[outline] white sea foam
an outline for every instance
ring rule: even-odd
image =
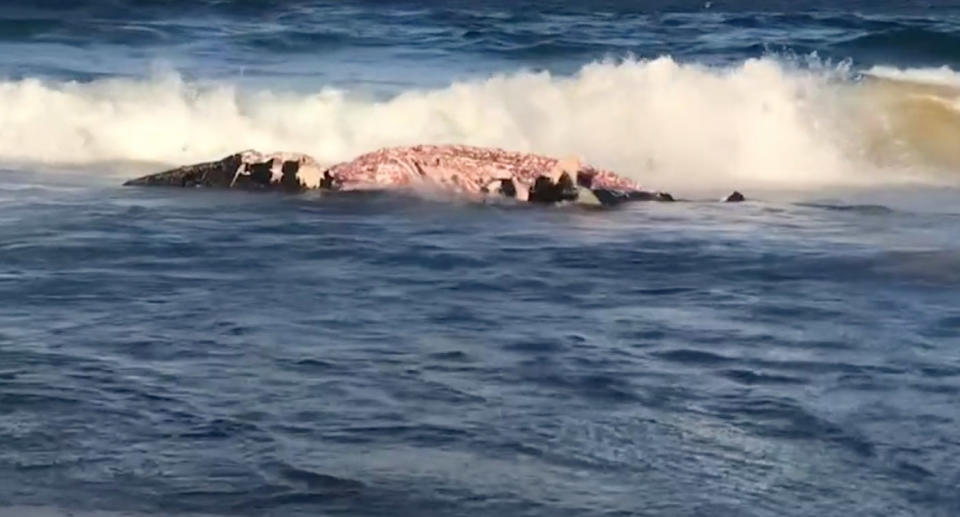
[[[906,181],[953,182],[960,154],[955,149],[957,115],[950,90],[959,76],[948,69],[916,70],[873,69],[864,81],[851,80],[844,69],[796,67],[773,58],[751,59],[728,69],[680,63],[666,57],[649,61],[591,63],[569,78],[525,72],[460,83],[436,90],[409,90],[387,100],[366,98],[354,92],[323,89],[310,94],[269,91],[242,91],[234,85],[190,83],[173,73],[144,80],[114,79],[85,83],[26,80],[0,82],[0,162],[89,165],[105,162],[149,162],[175,165],[213,159],[247,148],[304,151],[329,164],[384,146],[420,143],[464,143],[559,155],[577,154],[592,163],[661,187],[772,186],[796,187]],[[921,111],[905,105],[917,83],[935,83],[938,98],[950,101],[939,112],[928,102]],[[927,142],[940,140],[951,144],[931,147]]]
[[[866,75],[882,78],[936,85],[956,87],[960,88],[960,73],[947,66],[928,68],[912,68],[908,69],[886,66],[875,66],[865,72]]]

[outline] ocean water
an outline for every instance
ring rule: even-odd
[[[316,515],[679,516],[957,516],[960,504],[960,4],[937,2],[596,1],[161,2],[41,0],[0,5],[0,516]],[[212,159],[246,148],[304,151],[330,164],[383,145],[463,143],[582,157],[688,200],[680,204],[643,203],[607,210],[469,204],[458,200],[379,194],[333,196],[119,187],[123,180],[169,166]],[[735,188],[751,200],[734,206],[714,201]]]

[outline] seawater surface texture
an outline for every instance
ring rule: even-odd
[[[960,4],[946,2],[626,1],[164,2],[41,0],[0,4],[0,517],[211,515],[542,516],[957,516],[960,509]],[[174,165],[214,159],[244,149],[303,151],[331,164],[384,145],[462,143],[584,158],[692,202],[639,204],[608,210],[468,204],[457,200],[376,194],[332,196],[119,187],[123,180]],[[735,206],[712,201],[737,188],[752,200]]]

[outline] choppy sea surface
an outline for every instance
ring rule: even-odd
[[[475,2],[40,2],[0,5],[0,516],[237,515],[955,516],[960,513],[960,65],[960,5],[943,2],[629,2],[487,1]],[[329,164],[378,147],[414,143],[466,143],[553,154],[575,154],[688,200],[675,204],[641,203],[609,210],[469,204],[458,200],[379,194],[334,196],[119,187],[124,179],[167,166],[218,158],[243,148],[304,151]],[[714,201],[736,187],[750,199],[735,206]]]

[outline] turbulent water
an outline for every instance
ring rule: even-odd
[[[387,515],[954,516],[960,513],[960,55],[960,5],[938,2],[713,2],[407,1],[375,2],[39,2],[0,6],[0,515]],[[120,188],[121,180],[163,167],[216,158],[246,148],[304,151],[330,164],[387,144],[464,143],[580,157],[691,201],[641,204],[608,211],[467,204],[456,200],[380,195],[332,196]],[[710,201],[737,187],[752,200],[735,206]]]

